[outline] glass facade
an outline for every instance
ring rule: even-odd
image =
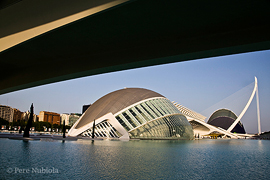
[[[157,99],[152,99],[141,103],[134,106],[122,112],[115,117],[121,125],[129,132],[130,138],[151,139],[193,139],[193,132],[192,127],[187,120],[181,113],[168,99],[164,98],[155,98]]]
[[[128,133],[130,138],[143,139],[193,139],[193,132],[192,127],[186,118],[168,99],[164,98],[155,98],[157,99],[152,99],[142,102],[120,112],[115,115],[116,119]],[[95,137],[118,138],[122,136],[107,120],[105,120],[95,125]],[[92,128],[90,128],[81,133],[82,136],[92,136]]]
[[[131,136],[131,138],[148,139],[192,139],[193,135],[192,127],[191,126],[183,115],[177,114],[179,115],[171,115],[160,118],[157,119],[152,121],[129,132]]]

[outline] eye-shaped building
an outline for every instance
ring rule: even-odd
[[[94,133],[95,137],[130,139],[193,139],[193,131],[192,127],[186,118],[172,103],[172,102],[160,94],[150,90],[139,88],[127,88],[115,91],[104,96],[99,99],[89,107],[77,122],[73,125],[68,134],[71,136],[92,136],[94,121],[95,119],[95,128]]]
[[[237,116],[231,110],[225,109],[220,109],[216,111],[215,111],[210,117],[207,123],[217,127],[220,127],[226,130],[232,125],[237,118]],[[244,134],[246,133],[244,128],[243,124],[239,121],[236,125],[232,130],[231,133],[239,133]]]

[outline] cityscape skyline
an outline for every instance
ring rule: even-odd
[[[270,64],[269,60],[270,54],[270,50],[224,56],[167,64],[121,71],[80,78],[41,86],[36,87],[0,95],[0,105],[7,105],[22,111],[27,111],[32,103],[34,103],[35,113],[39,114],[40,111],[49,111],[59,113],[81,113],[83,105],[93,103],[101,97],[110,92],[127,87],[135,87],[144,88],[156,91],[171,100],[181,104],[195,111],[200,113],[218,102],[250,84],[254,81],[254,76],[258,77],[258,83],[260,102],[262,132],[270,130],[269,116],[270,88]],[[251,105],[246,114],[241,120],[248,133],[257,133],[257,118],[255,100],[253,100]],[[231,110],[237,114],[243,109],[248,97],[244,99],[236,103],[237,108]],[[246,97],[250,96],[251,92],[248,91]],[[202,114],[208,117],[212,114]]]

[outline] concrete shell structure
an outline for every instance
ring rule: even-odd
[[[145,139],[193,139],[193,132],[192,127],[184,115],[165,97],[153,91],[140,88],[127,88],[115,91],[104,96],[91,105],[81,117],[73,126],[69,132],[70,137],[79,135],[84,136],[92,136],[94,120],[95,120],[95,132],[94,130],[95,137],[130,139],[128,138]]]
[[[224,129],[228,129],[234,122],[237,118],[237,116],[231,111],[227,109],[220,109],[216,111],[210,116],[210,117],[207,123],[217,127],[220,127]],[[244,128],[243,124],[239,121],[236,125],[231,132],[234,133],[239,133],[244,134],[246,133]]]

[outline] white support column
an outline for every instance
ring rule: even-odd
[[[258,134],[261,134],[261,130],[260,117],[259,101],[258,89],[258,85],[257,87],[256,93],[257,107],[257,111],[258,125]]]

